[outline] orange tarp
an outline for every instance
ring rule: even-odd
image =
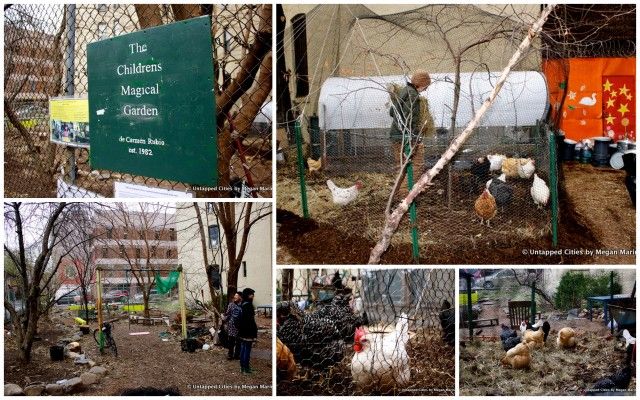
[[[565,132],[567,138],[578,140],[606,135],[618,140],[626,137],[635,141],[635,78],[636,62],[635,58],[574,58],[558,60],[547,60],[543,62],[543,68],[548,84],[552,117],[560,117],[559,128]]]

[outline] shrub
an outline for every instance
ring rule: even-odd
[[[595,296],[610,295],[610,272],[603,272],[596,275],[592,275],[579,272],[569,271],[562,276],[555,297],[555,302],[556,308],[563,310],[582,307],[582,302],[588,297]],[[621,292],[622,288],[619,282],[619,277],[617,273],[613,272],[614,276],[613,289],[613,293],[617,294]]]

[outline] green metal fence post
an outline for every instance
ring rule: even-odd
[[[417,213],[415,199],[411,204],[409,209],[411,230],[412,244],[412,258],[414,263],[418,263],[419,261],[418,229],[417,226]],[[414,182],[413,171],[413,167],[412,162],[409,162],[407,166],[407,181],[408,191],[412,190]],[[405,156],[409,155],[411,151],[408,141],[405,143],[404,152]]]
[[[299,182],[300,180],[301,199],[303,213],[303,216],[305,219],[309,217],[306,188],[305,176],[305,172],[302,147],[302,137],[301,132],[300,121],[296,119],[294,127],[296,144],[297,152],[298,166]]]
[[[531,298],[531,316],[530,320],[532,325],[535,324],[536,310],[535,294],[536,282],[534,281],[532,285]]]
[[[467,273],[466,275],[467,297],[467,320],[469,331],[469,336],[472,341],[473,339],[473,327],[472,302],[471,279],[471,275]]]
[[[552,246],[557,248],[558,242],[558,216],[559,212],[558,185],[558,169],[556,151],[556,144],[555,133],[551,132],[548,136],[549,144],[550,169],[549,174],[551,201],[551,217],[552,239]]]

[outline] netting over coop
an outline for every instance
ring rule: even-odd
[[[368,172],[385,172],[395,168],[389,131],[392,124],[390,94],[399,87],[406,85],[407,79],[400,75],[375,77],[333,77],[326,80],[321,87],[318,105],[318,119],[319,135],[312,135],[312,148],[326,158],[327,169],[336,172],[351,172],[355,169]],[[514,156],[523,156],[530,152],[525,147],[536,143],[535,128],[537,121],[543,120],[548,110],[548,94],[545,79],[541,73],[533,71],[511,72],[495,102],[483,118],[471,139],[466,143],[463,154],[479,154],[489,151],[508,153]],[[455,135],[451,128],[454,103],[455,75],[451,73],[431,74],[432,83],[421,95],[427,102],[429,111],[436,127],[436,134],[421,138],[426,147],[425,154],[427,164],[436,160]],[[455,134],[465,127],[493,89],[500,73],[462,73],[460,77],[460,97],[455,120]]]

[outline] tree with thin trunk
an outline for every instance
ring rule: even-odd
[[[83,203],[29,203],[11,202],[4,205],[5,235],[4,252],[14,266],[16,274],[15,279],[24,298],[24,306],[22,310],[17,310],[14,303],[5,299],[4,305],[11,318],[11,324],[18,344],[19,358],[25,362],[29,362],[40,319],[47,314],[55,299],[51,290],[57,279],[57,272],[64,258],[73,247],[69,249],[61,249],[61,242],[68,238],[70,233],[68,227],[69,217],[75,209],[85,207]]]
[[[249,241],[252,227],[259,222],[272,214],[272,208],[270,203],[240,203],[220,202],[218,203],[210,203],[219,225],[222,229],[223,237],[220,239],[223,240],[225,245],[224,254],[227,261],[227,300],[231,301],[233,294],[237,291],[238,283],[238,276]],[[264,238],[253,238],[256,240],[264,240]]]

